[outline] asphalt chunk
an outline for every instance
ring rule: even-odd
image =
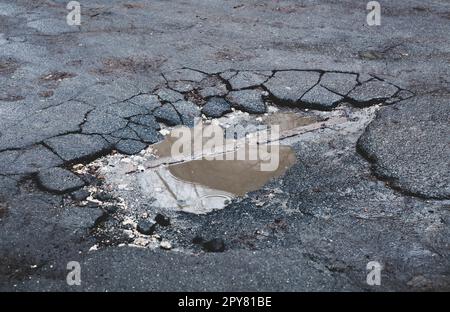
[[[47,190],[51,192],[60,193],[66,193],[81,188],[85,185],[84,181],[72,172],[62,168],[57,167],[55,168],[48,169],[39,172],[37,176],[40,185]]]

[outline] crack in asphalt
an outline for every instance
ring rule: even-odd
[[[389,105],[408,98],[414,96],[412,92],[372,75],[370,79],[363,82],[359,81],[361,73],[340,71],[326,71],[318,69],[287,69],[265,70],[243,70],[229,69],[219,72],[209,73],[198,69],[187,67],[183,67],[167,72],[162,72],[161,76],[165,83],[156,87],[150,92],[137,92],[123,99],[119,99],[103,109],[95,103],[80,97],[87,94],[91,87],[95,87],[99,83],[94,83],[67,100],[56,104],[45,107],[34,113],[46,113],[50,109],[75,101],[91,107],[85,113],[77,131],[63,131],[57,135],[46,137],[32,144],[22,147],[12,147],[0,149],[0,153],[25,150],[40,144],[63,161],[62,167],[66,168],[75,163],[86,163],[111,152],[118,143],[124,140],[134,140],[127,137],[121,137],[115,133],[129,129],[133,133],[147,146],[136,130],[131,127],[133,117],[140,116],[153,116],[156,109],[168,104],[174,111],[177,119],[184,125],[186,117],[200,116],[200,111],[193,111],[183,112],[175,104],[182,100],[171,101],[170,99],[162,98],[158,91],[165,88],[177,94],[187,102],[192,103],[191,96],[195,94],[203,104],[193,103],[199,109],[212,98],[221,98],[232,106],[244,111],[248,110],[252,111],[252,103],[230,103],[228,96],[232,92],[238,95],[242,92],[259,90],[265,94],[261,94],[261,100],[265,102],[269,101],[275,105],[282,106],[287,106],[299,109],[308,108],[314,110],[332,110],[343,103],[349,103],[357,108],[381,104]],[[47,140],[66,136],[72,134],[78,134],[88,136],[100,135],[110,147],[97,150],[76,160],[65,161],[55,148],[46,143]],[[318,80],[313,82],[306,90],[296,95],[296,101],[282,99],[273,94],[283,89],[284,85],[267,86],[267,83],[274,79],[278,73],[318,73]],[[369,94],[363,103],[348,96],[357,88],[374,81],[386,83],[396,88],[396,92],[390,97],[373,98]],[[318,86],[342,98],[334,103],[330,107],[307,103],[302,101],[306,94]],[[355,76],[354,86],[348,91],[340,92],[321,83],[325,74],[334,74]],[[109,115],[119,122],[123,119],[124,125],[107,131],[96,125],[89,125],[94,128],[89,133],[83,132],[90,117],[95,118],[97,113]],[[146,110],[148,113],[137,112],[128,114],[124,117],[114,111],[115,105],[131,103]],[[134,103],[133,99],[146,95],[158,98],[159,105],[148,110],[144,106]],[[250,78],[244,76],[243,87],[233,86],[230,81],[234,79],[238,79],[241,74],[245,76],[246,73],[267,76],[264,80],[253,83]],[[217,93],[203,97],[199,92],[204,88],[219,88],[217,83],[224,85],[226,89],[225,94]],[[180,91],[173,87],[170,83],[190,83],[189,90]],[[172,80],[167,76],[178,71],[181,79]],[[158,122],[163,122],[171,116],[154,116]],[[405,98],[396,98],[403,91],[409,92],[410,96]],[[27,120],[31,114],[11,126],[16,127]],[[202,78],[190,77],[190,72],[200,74]],[[118,139],[116,143],[108,141],[108,136]],[[224,76],[227,72],[233,74],[225,79]],[[394,99],[390,103],[386,103],[390,99]],[[0,147],[2,137],[0,134]],[[20,158],[18,154],[15,161]],[[182,77],[185,70],[186,76]],[[242,101],[238,96],[237,100]]]

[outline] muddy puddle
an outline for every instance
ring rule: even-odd
[[[261,188],[272,179],[282,176],[296,161],[296,154],[289,145],[280,145],[278,140],[287,132],[307,126],[319,127],[318,119],[311,117],[304,117],[289,113],[276,113],[265,116],[247,127],[242,127],[242,122],[234,119],[235,124],[221,124],[217,121],[209,122],[197,121],[195,128],[179,127],[172,129],[162,142],[150,146],[145,152],[135,156],[114,155],[109,161],[109,166],[103,167],[102,173],[113,186],[135,200],[151,199],[154,207],[161,211],[181,211],[190,213],[201,214],[224,208],[232,199]]]
[[[146,171],[140,174],[139,181],[144,192],[154,192],[154,186],[158,185],[157,189],[162,191],[154,196],[160,205],[176,207],[180,210],[193,213],[207,213],[213,210],[222,209],[236,196],[242,196],[249,192],[259,189],[271,179],[281,176],[290,167],[296,162],[295,154],[291,147],[278,145],[278,134],[271,134],[268,127],[261,127],[259,132],[248,132],[244,129],[234,129],[232,134],[217,124],[201,125],[191,128],[179,127],[166,137],[164,141],[152,146],[151,150],[157,159],[145,163]],[[215,144],[211,144],[215,136]]]

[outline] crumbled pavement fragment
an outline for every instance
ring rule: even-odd
[[[152,144],[162,140],[163,138],[161,134],[156,130],[153,128],[135,124],[130,124],[129,126],[132,130],[136,132],[136,133],[139,137],[144,143]]]
[[[128,127],[121,129],[111,133],[110,136],[107,137],[109,138],[108,140],[109,142],[114,141],[112,142],[117,143],[121,140],[119,139],[127,139],[140,141],[140,137],[136,134],[137,133],[130,128],[131,127]],[[110,138],[109,137],[112,137],[116,139],[117,140],[113,140]]]
[[[239,109],[252,114],[261,114],[267,111],[266,105],[262,97],[262,91],[258,89],[254,90],[249,90],[233,91],[228,94],[227,99],[234,106]]]
[[[79,189],[81,190],[77,190],[71,193],[71,198],[75,201],[83,201],[87,199],[90,195],[90,192],[84,189]]]
[[[174,107],[170,104],[164,104],[164,105],[160,107],[155,109],[153,113],[157,121],[165,123],[168,126],[172,126],[179,125],[182,123],[180,118],[177,112]]]
[[[171,243],[168,241],[162,241],[160,244],[160,248],[165,250],[169,250],[173,248]]]
[[[383,81],[376,79],[374,79],[357,86],[353,89],[348,95],[353,105],[360,107],[368,106],[374,104],[383,102],[396,94],[399,89],[393,85]]]
[[[227,87],[218,77],[214,76],[201,82],[202,86],[201,86],[198,91],[200,95],[204,98],[208,98],[214,96],[225,96],[228,92]]]
[[[152,128],[156,130],[160,130],[161,128],[159,124],[153,115],[138,115],[140,116],[135,116],[131,118],[130,119],[131,122],[136,124],[141,125]]]
[[[155,95],[141,94],[130,99],[129,101],[143,108],[149,112],[151,112],[157,108],[161,106],[161,104],[157,96]]]
[[[267,81],[272,74],[271,72],[259,72],[245,71],[241,71],[228,80],[233,90],[238,90],[252,87],[256,87],[262,85],[266,81]]]
[[[138,115],[145,114],[149,113],[148,109],[143,106],[132,103],[134,102],[129,101],[125,101],[125,102],[116,103],[112,104],[105,109],[105,113],[113,115],[116,115],[122,118],[127,118]]]
[[[217,118],[221,117],[222,116],[227,113],[231,112],[231,106],[225,99],[218,97],[211,97],[207,102],[202,108],[201,112],[208,117]]]
[[[200,72],[194,70],[188,69],[175,69],[164,74],[165,77],[167,81],[178,81],[183,80],[188,81],[199,82],[206,78],[206,75]]]
[[[331,91],[343,96],[347,95],[357,84],[357,75],[349,73],[337,73],[327,72],[322,75],[320,81],[320,85]]]
[[[127,121],[123,118],[116,115],[110,114],[102,110],[97,109],[91,112],[90,112],[85,122],[82,126],[82,132],[88,134],[109,134],[113,132],[123,128],[127,126]]]
[[[319,82],[320,75],[318,72],[306,71],[280,71],[275,73],[275,75],[263,84],[273,96],[273,100],[278,104],[296,104],[306,92]]]
[[[196,117],[200,117],[201,113],[199,107],[193,103],[189,101],[179,101],[174,103],[173,104],[173,105],[181,117],[182,121],[183,124],[190,127],[194,126],[194,120]]]
[[[103,191],[102,191],[95,194],[94,193],[94,198],[100,201],[105,202],[110,202],[115,200],[115,197],[111,194],[107,192]]]
[[[162,101],[167,102],[173,103],[177,101],[183,100],[184,98],[183,94],[167,88],[162,88],[157,90],[156,94]]]
[[[204,242],[202,245],[205,251],[210,252],[221,252],[225,251],[225,244],[223,239],[218,238],[214,238],[214,239]]]
[[[320,85],[316,85],[304,95],[301,99],[302,105],[306,107],[321,110],[330,110],[334,108],[343,98],[343,97],[326,89]]]
[[[23,174],[30,174],[35,173],[42,169],[50,168],[61,165],[63,162],[60,158],[44,146],[39,145],[23,150],[15,150],[0,152],[0,174],[8,175]]]
[[[119,209],[120,208],[116,205],[107,205],[102,208],[107,212],[107,213],[111,215],[111,214],[115,214]]]
[[[162,214],[158,213],[155,218],[154,220],[160,225],[163,226],[169,226],[170,224],[170,218]]]
[[[147,144],[143,143],[140,141],[138,141],[130,139],[123,139],[125,140],[120,140],[115,146],[116,150],[121,153],[124,154],[129,155],[133,155],[137,154],[141,151],[147,147]]]
[[[84,181],[76,175],[70,171],[59,167],[54,167],[56,168],[52,168],[40,171],[37,176],[40,185],[47,190],[51,192],[60,193],[66,193],[81,188],[85,185]]]
[[[99,135],[73,134],[68,134],[61,136],[56,137],[46,140],[45,142],[52,150],[64,160],[69,162],[93,156],[107,151],[113,147],[108,142]]]
[[[88,230],[97,226],[107,218],[107,214],[103,210],[97,206],[89,207],[69,207],[71,206],[65,208],[63,212],[58,216],[58,224],[59,224],[68,228],[72,228],[76,231],[84,231]]]
[[[151,220],[150,220],[144,219],[146,220],[140,220],[137,225],[137,231],[142,234],[147,235],[151,235],[155,232],[156,226],[157,223]]]
[[[378,114],[375,120],[368,126],[358,142],[358,150],[373,163],[373,169],[378,176],[388,180],[389,184],[408,193],[428,198],[450,199],[450,177],[444,173],[449,173],[450,145],[450,123],[450,108],[448,98],[442,97],[423,96],[405,100],[392,106],[384,107]]]

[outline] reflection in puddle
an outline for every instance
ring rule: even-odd
[[[269,115],[264,119],[265,123],[272,125],[280,125],[280,131],[282,132],[287,130],[291,130],[318,122],[318,119],[314,117],[306,117],[291,113],[278,113]]]
[[[271,178],[280,176],[291,166],[295,163],[296,159],[295,155],[290,146],[279,146],[279,163],[277,169],[273,171],[260,171],[260,160],[210,160],[200,159],[169,166],[169,170],[171,174],[180,179],[209,187],[213,189],[225,191],[238,196],[242,196],[251,191],[257,190],[267,183]]]

